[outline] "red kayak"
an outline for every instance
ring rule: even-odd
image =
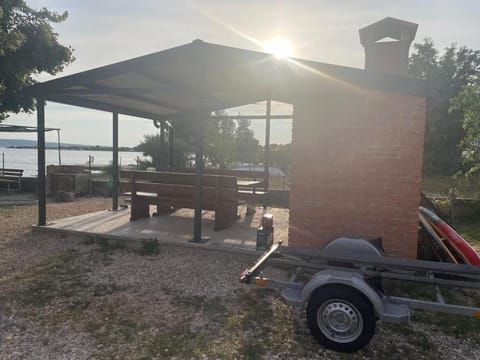
[[[444,221],[434,213],[426,208],[420,207],[420,212],[428,221],[442,237],[446,238],[451,245],[461,254],[463,259],[465,259],[466,263],[477,266],[480,266],[480,256],[472,246],[466,241],[451,227]]]

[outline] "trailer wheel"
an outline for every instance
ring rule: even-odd
[[[367,345],[370,341],[375,333],[376,321],[375,313],[372,305],[368,298],[356,289],[343,285],[328,285],[317,289],[312,295],[307,306],[307,319],[308,325],[312,334],[322,345],[333,350],[343,352],[355,352]]]

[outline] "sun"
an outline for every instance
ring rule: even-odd
[[[293,47],[289,41],[285,39],[279,38],[275,38],[265,43],[263,47],[264,51],[273,55],[278,58],[283,58],[292,57],[294,52]]]

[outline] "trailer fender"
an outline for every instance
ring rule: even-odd
[[[359,291],[370,300],[377,315],[382,319],[384,312],[384,303],[380,295],[366,282],[361,274],[352,272],[328,269],[314,275],[307,284],[303,287],[300,298],[303,304],[307,303],[314,291],[321,287],[326,285],[339,284],[351,287]]]

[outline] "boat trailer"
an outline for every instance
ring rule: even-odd
[[[241,274],[240,283],[281,290],[281,296],[289,304],[306,308],[307,323],[313,336],[325,347],[342,352],[355,352],[368,344],[374,335],[377,320],[397,323],[408,322],[414,310],[434,311],[480,318],[480,308],[447,303],[441,293],[440,286],[463,288],[480,289],[480,267],[469,265],[407,259],[385,256],[380,241],[369,241],[362,239],[341,238],[331,241],[324,249],[316,249],[296,247],[282,247],[282,241],[275,244],[258,259],[255,264]],[[381,283],[384,279],[399,280],[403,282],[414,282],[434,285],[433,301],[388,295]],[[269,265],[280,265],[294,270],[291,278],[287,281],[271,279],[263,276],[262,271]]]

